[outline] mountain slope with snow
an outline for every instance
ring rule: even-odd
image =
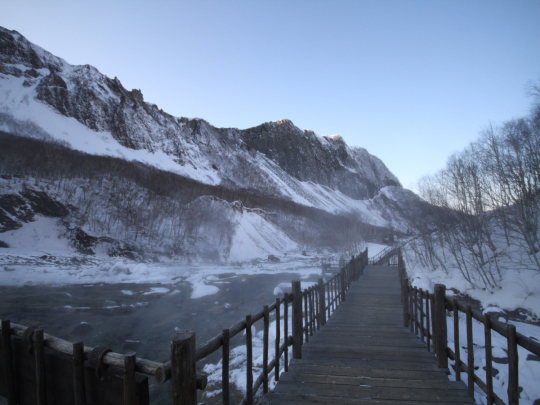
[[[19,33],[0,28],[0,94],[1,130],[23,135],[21,128],[34,125],[53,138],[67,142],[76,149],[95,154],[103,154],[137,160],[171,171],[207,184],[222,185],[232,188],[252,189],[332,212],[343,209],[351,200],[373,197],[385,186],[400,186],[399,182],[380,160],[361,148],[349,147],[338,137],[324,137],[296,127],[288,120],[268,123],[245,130],[230,128],[215,128],[204,120],[173,117],[152,104],[146,103],[140,90],[127,91],[117,78],[111,80],[90,65],[73,66],[28,41]],[[325,187],[325,192],[320,195],[320,187]]]

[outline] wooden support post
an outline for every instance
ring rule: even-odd
[[[415,335],[418,335],[419,324],[418,309],[418,290],[416,286],[415,286],[413,290],[414,314],[414,331]]]
[[[2,320],[1,324],[2,330],[3,363],[6,392],[7,405],[15,405],[16,403],[15,379],[13,367],[13,353],[11,339],[11,329],[10,320]]]
[[[425,334],[424,313],[424,293],[422,289],[420,287],[419,291],[420,305],[420,334],[421,340],[424,344],[425,340]]]
[[[319,288],[318,286],[314,286],[315,295],[314,296],[315,311],[316,325],[316,330],[320,330],[321,323],[320,316],[320,308],[319,304],[320,300],[319,295]]]
[[[196,366],[196,343],[195,332],[188,330],[177,332],[171,337],[171,373],[172,405],[197,405]]]
[[[401,278],[401,293],[403,312],[403,326],[408,328],[409,324],[409,306],[408,285],[408,280],[405,278]]]
[[[472,317],[472,310],[470,304],[466,308],[466,319],[467,331],[466,329],[467,337],[467,346],[468,356],[467,360],[468,386],[468,392],[470,397],[474,398],[474,349],[473,340]]]
[[[436,354],[436,344],[435,325],[435,317],[434,312],[435,312],[434,308],[435,308],[434,302],[435,302],[434,294],[430,294],[431,317],[432,332],[432,336],[433,350]]]
[[[313,287],[309,287],[309,298],[310,318],[310,336],[313,336],[313,331],[315,326],[314,313],[314,301],[313,294],[314,296],[314,291]]]
[[[486,314],[485,317],[484,329],[485,335],[485,346],[486,364],[485,368],[486,372],[486,379],[487,401],[487,405],[493,405],[494,401],[493,388],[493,381],[492,358],[492,354],[491,331],[491,319],[489,314]]]
[[[325,287],[324,282],[322,278],[318,278],[319,308],[319,317],[321,325],[324,326],[326,322],[325,298]]]
[[[46,385],[45,366],[44,343],[44,333],[42,329],[35,330],[33,335],[34,343],[34,351],[36,370],[36,393],[37,405],[46,405]]]
[[[268,307],[266,304],[263,308],[263,321],[264,325],[263,336],[263,392],[264,394],[268,393],[268,362],[269,340],[269,312]]]
[[[338,305],[338,301],[339,293],[338,284],[339,278],[337,274],[334,278],[334,301],[335,305],[334,307],[334,311],[337,309]]]
[[[284,364],[285,372],[288,372],[288,356],[289,352],[288,347],[288,342],[289,338],[288,331],[288,311],[289,295],[288,293],[284,293],[284,340],[285,344],[284,359]]]
[[[408,283],[407,284],[409,300],[409,308],[410,328],[410,332],[414,334],[414,309],[413,305],[414,297],[414,292],[412,287],[413,286]]]
[[[332,279],[332,311],[333,313],[336,309],[336,291],[337,293],[336,284],[336,277],[335,275]]]
[[[331,291],[331,280],[329,280],[327,284],[327,290],[326,288],[327,298],[327,304],[328,302],[327,310],[328,312],[327,319],[329,319],[331,314]]]
[[[84,345],[82,341],[73,343],[73,364],[74,368],[73,372],[74,378],[74,395],[75,405],[86,405],[85,375],[84,366],[84,362],[85,358],[84,353]]]
[[[275,351],[275,382],[279,381],[280,359],[280,321],[281,323],[280,316],[280,311],[281,301],[279,297],[278,297],[275,304],[276,306],[276,328]]]
[[[434,311],[435,319],[435,329],[434,334],[436,337],[437,344],[436,348],[437,364],[440,368],[448,368],[447,341],[446,307],[446,286],[441,284],[435,284],[435,306]]]
[[[246,399],[247,397],[246,405],[253,405],[253,373],[252,369],[253,365],[252,342],[252,324],[251,315],[246,315],[246,321],[245,319],[246,327]]]
[[[517,338],[516,329],[515,325],[507,325],[508,352],[509,366],[508,389],[508,405],[519,405],[519,391],[518,368],[518,357]]]
[[[343,268],[341,270],[341,280],[340,278],[341,286],[341,300],[342,302],[345,301],[346,282],[346,275],[345,277],[346,270],[347,269]]]
[[[222,405],[230,405],[229,375],[229,366],[230,362],[229,358],[230,352],[230,336],[229,329],[223,329],[222,332]]]
[[[308,305],[308,290],[306,289],[303,294],[304,306],[304,326],[305,342],[309,342],[309,333],[308,314],[309,310]]]
[[[453,299],[453,307],[454,329],[454,343],[455,361],[456,381],[461,381],[461,368],[460,349],[459,326],[459,310],[458,303],[457,299]]]
[[[136,405],[137,402],[136,397],[136,382],[135,377],[136,359],[136,355],[134,352],[130,352],[124,355],[124,405]]]
[[[431,336],[430,313],[430,295],[429,291],[426,291],[426,341],[427,351],[431,351]]]
[[[302,301],[301,282],[295,279],[292,283],[292,293],[293,297],[292,308],[292,320],[293,352],[293,359],[301,359],[302,357],[303,332],[302,329]]]

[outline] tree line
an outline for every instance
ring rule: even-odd
[[[479,138],[462,151],[452,155],[448,160],[445,168],[433,175],[426,176],[419,181],[418,188],[421,197],[435,206],[446,208],[437,212],[437,226],[419,225],[420,234],[410,245],[423,263],[433,269],[440,268],[447,271],[447,256],[451,257],[465,279],[472,285],[480,285],[490,289],[499,287],[502,276],[500,265],[502,260],[521,268],[540,272],[540,241],[538,236],[540,213],[540,87],[531,84],[530,91],[534,98],[530,113],[526,116],[510,120],[498,125],[490,125],[480,132]]]
[[[120,158],[92,155],[71,149],[68,145],[53,140],[19,136],[0,131],[0,175],[16,178],[32,178],[33,185],[44,189],[53,197],[73,208],[75,225],[89,229],[94,235],[106,235],[126,241],[162,245],[169,244],[171,252],[182,253],[191,245],[198,244],[206,237],[204,244],[225,248],[231,244],[233,224],[230,212],[221,204],[199,198],[203,196],[213,196],[228,202],[241,201],[244,206],[260,208],[271,214],[266,217],[305,248],[327,247],[339,251],[370,235],[384,233],[378,228],[365,224],[360,216],[348,214],[335,215],[319,209],[302,205],[253,190],[220,185],[216,186],[209,185],[135,161],[128,161]]]

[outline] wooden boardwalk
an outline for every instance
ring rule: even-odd
[[[302,360],[291,360],[288,373],[282,373],[276,388],[263,398],[264,403],[272,405],[295,403],[330,404],[370,404],[437,405],[474,404],[473,400],[468,396],[466,385],[462,382],[449,381],[447,375],[448,369],[437,368],[434,354],[427,351],[426,346],[403,325],[400,285],[397,266],[368,266],[360,280],[352,284],[346,295],[346,299],[323,327],[312,336],[302,348]]]

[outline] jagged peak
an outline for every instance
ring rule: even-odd
[[[282,120],[271,121],[268,123],[279,125],[283,125],[294,126],[293,122],[291,120],[287,119],[280,119]]]
[[[338,142],[345,143],[344,139],[339,135],[337,134],[333,134],[335,135],[321,135],[325,138],[334,141]]]

